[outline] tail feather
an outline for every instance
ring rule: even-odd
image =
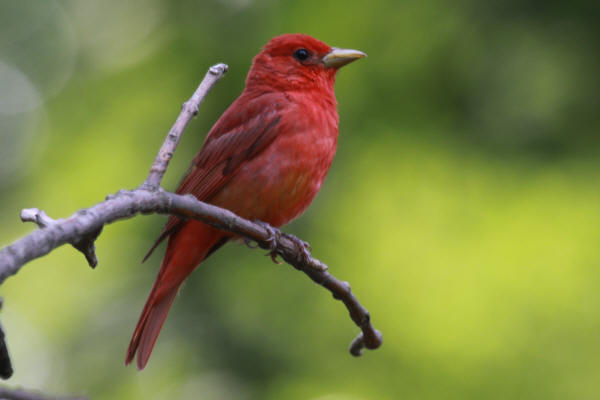
[[[140,370],[145,367],[151,354],[162,327],[166,319],[169,310],[175,298],[179,287],[175,287],[159,299],[155,297],[156,290],[152,290],[136,327],[129,345],[126,357],[125,365],[131,364],[137,351],[137,366]]]
[[[171,280],[164,280],[164,275],[169,268],[170,261],[172,260],[171,254],[167,251],[157,278],[150,292],[131,339],[126,356],[125,365],[131,364],[137,352],[137,367],[140,371],[146,366],[162,327],[166,319],[169,310],[184,279],[184,277],[175,281]]]
[[[169,238],[167,249],[157,278],[147,300],[130,342],[126,357],[125,364],[131,364],[137,352],[137,367],[141,370],[146,366],[162,327],[172,304],[181,285],[197,265],[228,240],[229,236],[213,227],[194,221],[190,221]]]
[[[159,334],[168,314],[168,312],[177,294],[177,290],[173,290],[159,303],[152,308],[149,314],[148,319],[140,338],[138,350],[137,363],[137,367],[140,371],[145,367],[149,359]]]

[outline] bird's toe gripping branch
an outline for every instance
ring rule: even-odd
[[[258,225],[264,228],[268,232],[268,237],[264,240],[267,246],[263,246],[270,252],[266,254],[269,255],[274,263],[279,265],[283,263],[283,262],[277,259],[278,254],[277,250],[278,244],[282,234],[279,230],[273,227],[269,224],[265,222],[261,221],[253,221]]]
[[[283,233],[281,234],[294,243],[301,251],[298,252],[298,262],[304,264],[308,263],[308,261],[311,257],[312,248],[308,242],[304,241],[293,234]]]
[[[284,238],[292,242],[298,251],[295,252],[297,264],[303,265],[307,265],[312,256],[311,253],[312,248],[309,243],[302,240],[295,235],[281,232],[280,230],[273,227],[269,224],[262,221],[253,221],[258,225],[262,227],[267,231],[268,235],[264,241],[267,246],[260,246],[270,251],[266,254],[269,255],[274,263],[279,264],[284,263],[276,258],[284,255],[280,253],[279,247],[281,243],[281,239]],[[247,241],[246,243],[250,248],[250,245]]]

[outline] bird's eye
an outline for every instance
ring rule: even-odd
[[[308,50],[303,48],[296,50],[293,54],[294,58],[295,58],[300,61],[304,61],[309,58],[310,54]]]

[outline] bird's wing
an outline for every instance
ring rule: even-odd
[[[283,109],[289,101],[283,94],[264,94],[250,99],[242,95],[230,106],[213,127],[209,133],[202,148],[193,160],[176,191],[177,194],[193,194],[199,201],[207,201],[227,183],[244,162],[253,158],[264,150],[274,140],[277,135]],[[145,257],[144,262],[162,241],[179,230],[185,221],[175,216],[171,216],[154,244]]]

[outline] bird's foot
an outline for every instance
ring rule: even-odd
[[[265,222],[261,221],[255,221],[255,223],[263,227],[268,233],[268,237],[265,241],[268,245],[269,253],[267,253],[275,264],[282,264],[282,261],[277,259],[278,254],[276,250],[278,245],[278,242],[282,234],[278,229],[276,229],[269,224]]]
[[[257,248],[258,246],[259,245],[255,243],[251,240],[245,237],[243,239],[244,243],[248,248],[253,249]]]
[[[295,245],[297,250],[296,255],[296,260],[299,264],[308,265],[311,258],[311,253],[312,249],[309,243],[302,240],[293,234],[283,233],[269,224],[262,221],[256,221],[254,222],[263,227],[268,233],[268,237],[265,241],[267,244],[270,251],[267,255],[269,255],[274,263],[281,265],[282,261],[278,260],[276,256],[280,255],[276,250],[282,237],[291,241]],[[249,241],[245,243],[250,247]]]
[[[309,259],[311,258],[311,254],[312,248],[308,242],[304,241],[293,234],[283,233],[281,234],[288,239],[293,242],[300,251],[297,254],[297,261],[303,264],[307,264]]]

